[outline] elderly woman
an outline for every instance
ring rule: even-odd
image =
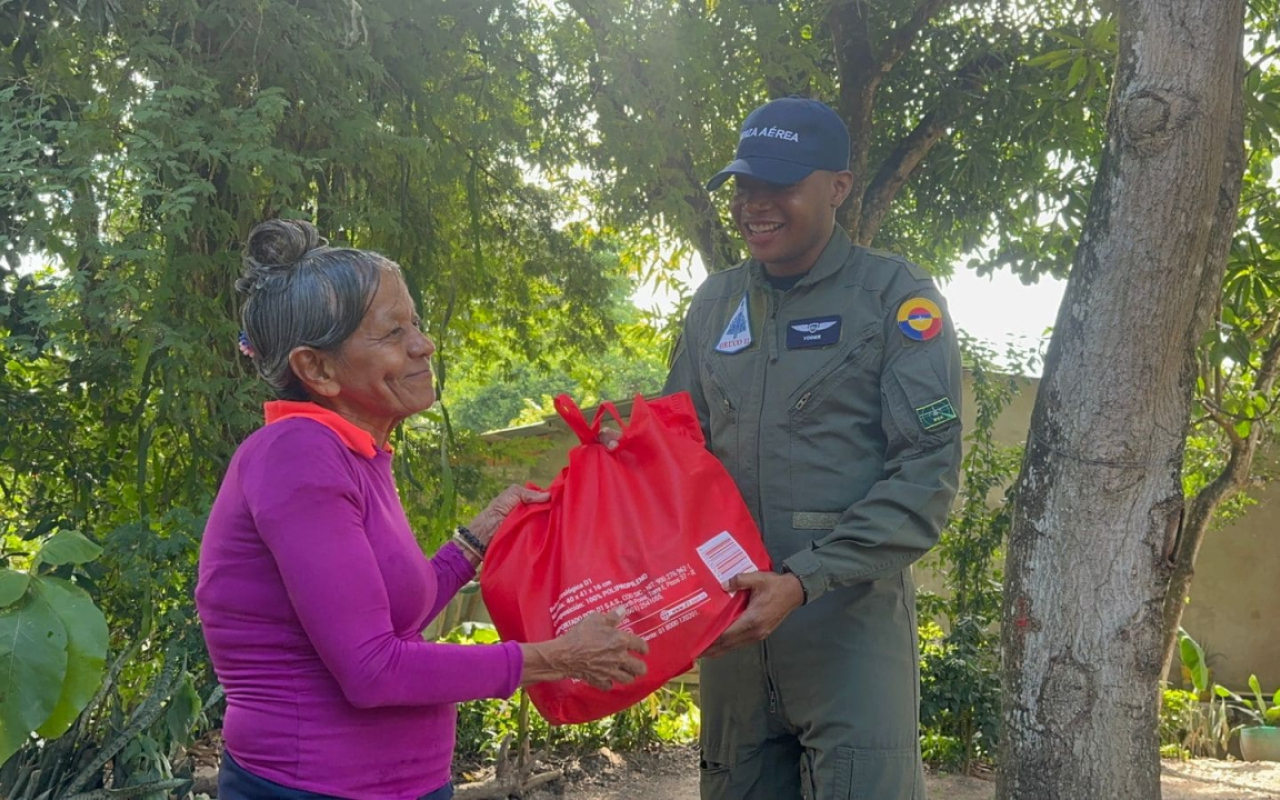
[[[604,689],[643,673],[644,641],[618,629],[619,617],[594,615],[552,642],[465,646],[426,642],[421,630],[475,573],[490,538],[508,513],[522,502],[545,502],[547,495],[512,486],[428,560],[423,556],[407,523],[393,479],[388,436],[397,424],[432,405],[435,394],[429,359],[434,351],[397,265],[374,252],[325,246],[312,225],[301,221],[273,220],[255,227],[246,246],[242,345],[279,399],[265,404],[266,425],[247,438],[233,458],[211,511],[202,544],[196,600],[214,669],[226,692],[225,755],[219,778],[219,798],[450,798],[457,701],[509,697],[518,686],[573,677]]]

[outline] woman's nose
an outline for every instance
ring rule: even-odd
[[[434,342],[424,333],[418,332],[410,344],[410,354],[415,357],[429,357],[434,354],[436,348]]]

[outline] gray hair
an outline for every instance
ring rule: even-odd
[[[331,248],[311,223],[301,220],[271,219],[256,226],[250,233],[243,252],[243,275],[234,286],[247,296],[241,311],[242,324],[258,374],[270,385],[279,399],[308,400],[307,390],[290,366],[289,355],[296,347],[307,346],[324,351],[336,351],[358,327],[378,289],[384,269],[399,274],[399,266],[376,252],[347,248]]]

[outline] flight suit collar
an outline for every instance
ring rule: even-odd
[[[829,241],[818,259],[813,266],[796,285],[797,287],[815,284],[838,272],[846,262],[854,246],[850,238],[843,228],[837,224]],[[750,258],[748,271],[753,288],[763,289],[770,286],[762,263]]]

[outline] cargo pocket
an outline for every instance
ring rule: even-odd
[[[836,748],[836,774],[833,783],[833,791],[832,800],[849,800],[853,795],[853,780],[854,748],[842,746]]]
[[[949,385],[938,372],[929,353],[924,349],[917,349],[902,356],[892,368],[893,382],[884,386],[887,403],[895,425],[909,444],[917,447],[935,444],[953,436],[952,429],[959,425],[958,398],[949,396]]]
[[[702,797],[719,798],[731,798],[732,780],[732,775],[729,765],[701,758],[700,763],[700,793]]]
[[[851,789],[847,794],[836,794],[840,800],[905,800],[915,800],[923,796],[923,787],[918,784],[921,778],[918,750],[914,746],[899,749],[877,750],[839,748],[838,751],[848,750],[851,762],[848,772]],[[844,752],[838,752],[839,760],[843,764]]]

